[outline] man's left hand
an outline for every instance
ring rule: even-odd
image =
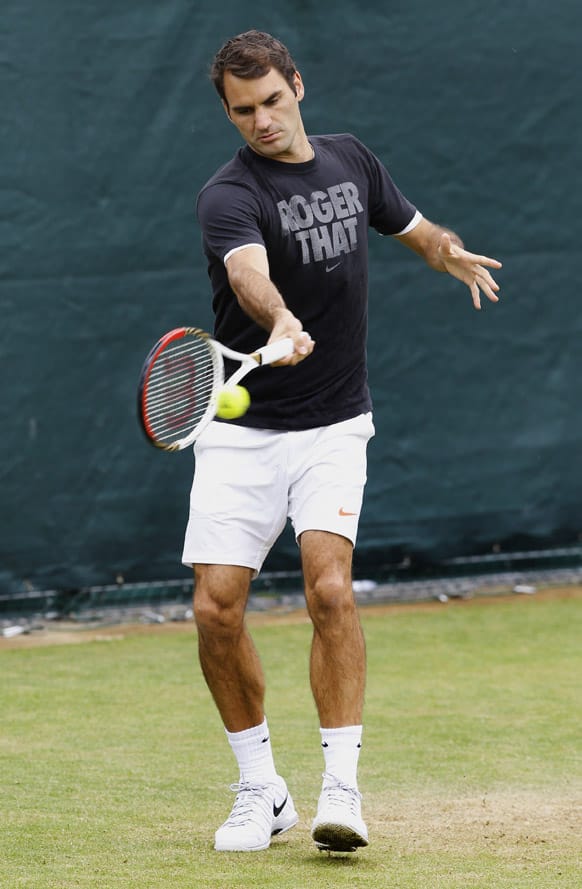
[[[480,294],[482,293],[492,302],[498,302],[499,298],[497,294],[500,288],[486,267],[501,269],[502,263],[492,258],[471,253],[453,242],[447,232],[442,233],[438,246],[438,254],[443,266],[444,270],[464,283],[469,287],[472,297],[474,307],[479,310],[481,306]]]

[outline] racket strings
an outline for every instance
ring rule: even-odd
[[[191,433],[205,417],[213,398],[218,372],[216,358],[208,340],[195,336],[186,336],[167,345],[156,358],[150,370],[143,401],[144,415],[156,441],[171,444]]]

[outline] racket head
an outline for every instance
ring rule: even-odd
[[[138,387],[138,417],[147,440],[155,447],[169,451],[181,450],[191,445],[215,415],[217,394],[224,382],[224,368],[222,356],[215,343],[208,333],[197,328],[183,327],[170,330],[154,345],[143,364]]]

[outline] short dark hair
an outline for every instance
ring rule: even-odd
[[[296,71],[295,63],[285,45],[268,33],[251,29],[228,40],[215,55],[210,70],[210,77],[221,99],[226,102],[224,87],[224,75],[227,70],[237,77],[248,79],[264,77],[272,67],[278,70],[295,94],[294,75]]]

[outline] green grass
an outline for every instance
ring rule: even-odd
[[[267,710],[278,767],[288,780],[301,816],[300,826],[256,855],[217,854],[212,849],[213,832],[231,808],[228,784],[236,779],[234,761],[196,663],[195,633],[159,633],[84,644],[0,651],[2,681],[0,739],[0,886],[10,889],[94,889],[192,889],[375,887],[406,889],[538,889],[581,886],[580,839],[582,835],[582,600],[574,596],[560,600],[523,599],[444,606],[437,610],[391,610],[381,615],[361,613],[367,637],[369,675],[360,780],[372,844],[351,857],[318,854],[308,835],[323,768],[316,715],[308,687],[309,624],[282,621],[253,630],[268,677]]]

